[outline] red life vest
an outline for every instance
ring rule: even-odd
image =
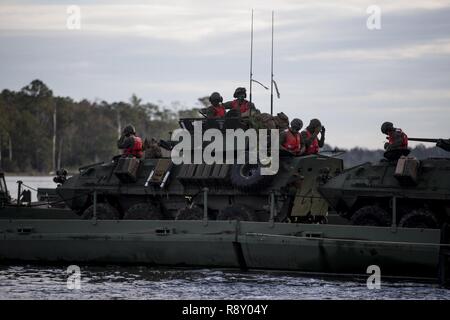
[[[219,106],[213,106],[214,113],[213,117],[218,118],[224,117],[225,115],[225,108],[221,105]]]
[[[241,114],[246,112],[250,109],[250,105],[249,101],[245,100],[243,102],[240,106],[239,104],[239,100],[237,99],[236,99],[232,101],[231,104],[232,109],[238,109],[238,107]]]
[[[133,146],[129,148],[124,149],[123,155],[131,155],[137,158],[141,158],[143,155],[143,143],[141,138],[139,137],[134,136],[133,138],[134,140]]]
[[[285,130],[286,134],[286,139],[282,146],[288,150],[295,153],[300,151],[300,144],[301,138],[299,133],[295,134],[293,133],[288,129]]]
[[[305,153],[307,155],[316,154],[318,153],[320,149],[319,144],[317,137],[316,137],[309,146],[309,147],[306,148]],[[308,139],[313,135],[308,131],[310,130],[305,130]]]
[[[401,129],[397,128],[393,132],[389,133],[388,137],[389,139],[389,144],[391,145],[395,143],[394,134],[398,133],[401,134],[402,143],[401,144],[399,148],[403,149],[407,149],[408,147],[408,138],[407,136]]]

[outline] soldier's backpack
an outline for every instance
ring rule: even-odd
[[[252,118],[252,126],[256,129],[274,129],[276,128],[276,124],[273,118],[270,114],[266,113],[257,113],[259,114],[255,114]]]

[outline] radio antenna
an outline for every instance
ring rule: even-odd
[[[252,102],[252,93],[253,75],[253,64],[252,66],[253,58],[253,10],[252,8],[251,25],[251,38],[250,57],[250,74],[249,93],[249,97],[250,105]]]
[[[272,11],[272,30],[271,49],[271,88],[270,86],[271,94],[270,107],[271,111],[271,115],[273,115],[273,87],[274,83],[273,76],[273,47],[274,29],[274,11]]]

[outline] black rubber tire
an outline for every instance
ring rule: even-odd
[[[126,212],[124,216],[124,220],[163,220],[164,218],[160,210],[153,205],[154,204],[146,203],[139,203],[130,207]]]
[[[353,225],[369,226],[389,226],[391,219],[388,213],[383,209],[375,205],[370,206],[366,206],[362,207],[355,212],[351,217],[351,221]]]
[[[231,172],[231,182],[233,186],[243,191],[250,191],[260,189],[265,187],[269,184],[273,177],[273,175],[261,175],[261,165],[257,164],[237,164],[232,167]]]
[[[217,220],[225,220],[225,221],[229,220],[250,221],[258,221],[255,212],[251,209],[246,206],[242,205],[238,205],[234,206],[231,206],[227,207],[220,211],[218,215],[217,216]]]
[[[97,215],[97,219],[102,220],[116,220],[120,219],[120,215],[117,209],[107,203],[97,203],[96,213]],[[81,218],[85,220],[88,220],[93,219],[94,215],[94,205],[91,205],[85,210],[84,211]]]
[[[175,220],[202,220],[204,215],[203,209],[197,206],[193,206],[192,208],[184,208],[179,210],[175,218]]]
[[[415,209],[405,215],[400,219],[399,226],[403,228],[418,228],[437,229],[439,228],[439,224],[438,220],[434,214],[430,210],[422,208],[418,208],[420,209]]]

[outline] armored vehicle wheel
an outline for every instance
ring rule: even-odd
[[[235,206],[231,206],[224,208],[226,209],[221,210],[217,217],[217,220],[230,220],[251,221],[257,221],[256,215],[255,215],[254,211],[246,206],[242,205],[237,205]]]
[[[203,209],[197,206],[193,206],[192,208],[187,207],[179,210],[175,218],[177,220],[202,220],[204,214]]]
[[[106,203],[97,203],[96,213],[97,217],[97,219],[102,220],[118,220],[120,216],[118,210],[110,205]],[[93,219],[94,215],[94,205],[91,205],[84,211],[82,215],[82,219],[87,219],[85,220]]]
[[[372,226],[389,226],[390,220],[388,213],[384,210],[378,206],[375,205],[371,206],[365,206],[357,210],[351,217],[351,221],[353,225]]]
[[[231,174],[231,181],[232,185],[239,189],[244,191],[248,191],[256,189],[265,187],[272,179],[273,175],[261,175],[261,165],[257,164],[237,164],[232,167]]]
[[[139,203],[132,206],[125,212],[124,219],[127,220],[160,220],[164,219],[164,218],[160,210],[153,205],[149,203]]]
[[[407,214],[402,217],[399,223],[399,226],[405,228],[421,228],[438,229],[439,225],[438,221],[433,213],[426,209],[422,208],[420,209],[416,209]]]

